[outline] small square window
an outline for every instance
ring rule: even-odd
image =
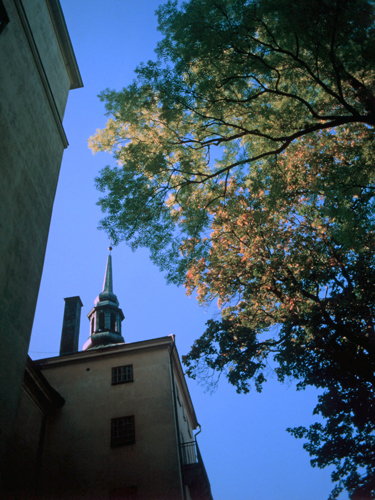
[[[122,383],[131,382],[133,381],[133,366],[131,365],[128,365],[124,366],[116,367],[112,368],[112,384],[118,384]]]
[[[134,415],[117,418],[111,419],[111,445],[115,447],[120,446],[127,445],[135,443],[135,438]]]

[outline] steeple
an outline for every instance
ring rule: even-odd
[[[116,295],[113,292],[112,259],[111,253],[112,247],[109,247],[109,255],[108,255],[102,291],[94,301],[94,307],[87,316],[90,322],[90,337],[84,345],[83,350],[102,347],[111,344],[125,343],[124,339],[121,334],[121,323],[124,319],[124,315],[122,311],[119,307],[119,302]]]
[[[107,263],[105,273],[102,292],[99,294],[95,301],[95,305],[100,302],[106,301],[110,301],[118,306],[119,304],[118,300],[116,296],[113,292],[113,288],[112,265],[112,258],[111,253],[112,247],[109,247],[109,254],[107,259]]]

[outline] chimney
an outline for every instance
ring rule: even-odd
[[[60,350],[60,356],[71,354],[78,351],[78,344],[80,324],[81,308],[83,305],[79,296],[65,298],[65,306],[61,339]]]

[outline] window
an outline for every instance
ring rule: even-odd
[[[111,445],[114,447],[132,444],[135,443],[135,438],[134,415],[117,418],[111,419]]]
[[[103,312],[100,312],[99,315],[99,330],[104,330],[105,326],[105,317]]]
[[[117,331],[116,326],[116,315],[113,313],[111,313],[111,331]]]
[[[133,381],[133,369],[132,365],[128,365],[124,366],[116,367],[112,368],[112,384],[118,384],[122,383],[131,382]]]
[[[9,20],[7,13],[3,4],[1,0],[0,1],[0,34],[5,27],[8,24]]]

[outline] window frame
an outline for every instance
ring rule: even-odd
[[[97,330],[100,332],[105,330],[105,315],[104,311],[99,311],[98,316],[98,326]]]
[[[119,417],[111,419],[111,447],[117,448],[117,447],[130,445],[135,444],[135,420],[134,415],[129,415],[127,416]],[[124,427],[127,425],[131,424],[131,432],[125,432],[124,429],[119,431],[120,424]]]
[[[133,382],[134,380],[133,364],[128,364],[130,365],[124,365],[113,367],[112,366],[111,375],[111,385],[115,385]],[[126,374],[126,370],[123,369],[129,369],[130,367],[131,374],[131,378],[129,378],[123,379],[123,375],[125,371]],[[121,369],[121,377],[115,381],[113,380],[117,377],[113,376],[115,375],[115,370],[118,370]]]

